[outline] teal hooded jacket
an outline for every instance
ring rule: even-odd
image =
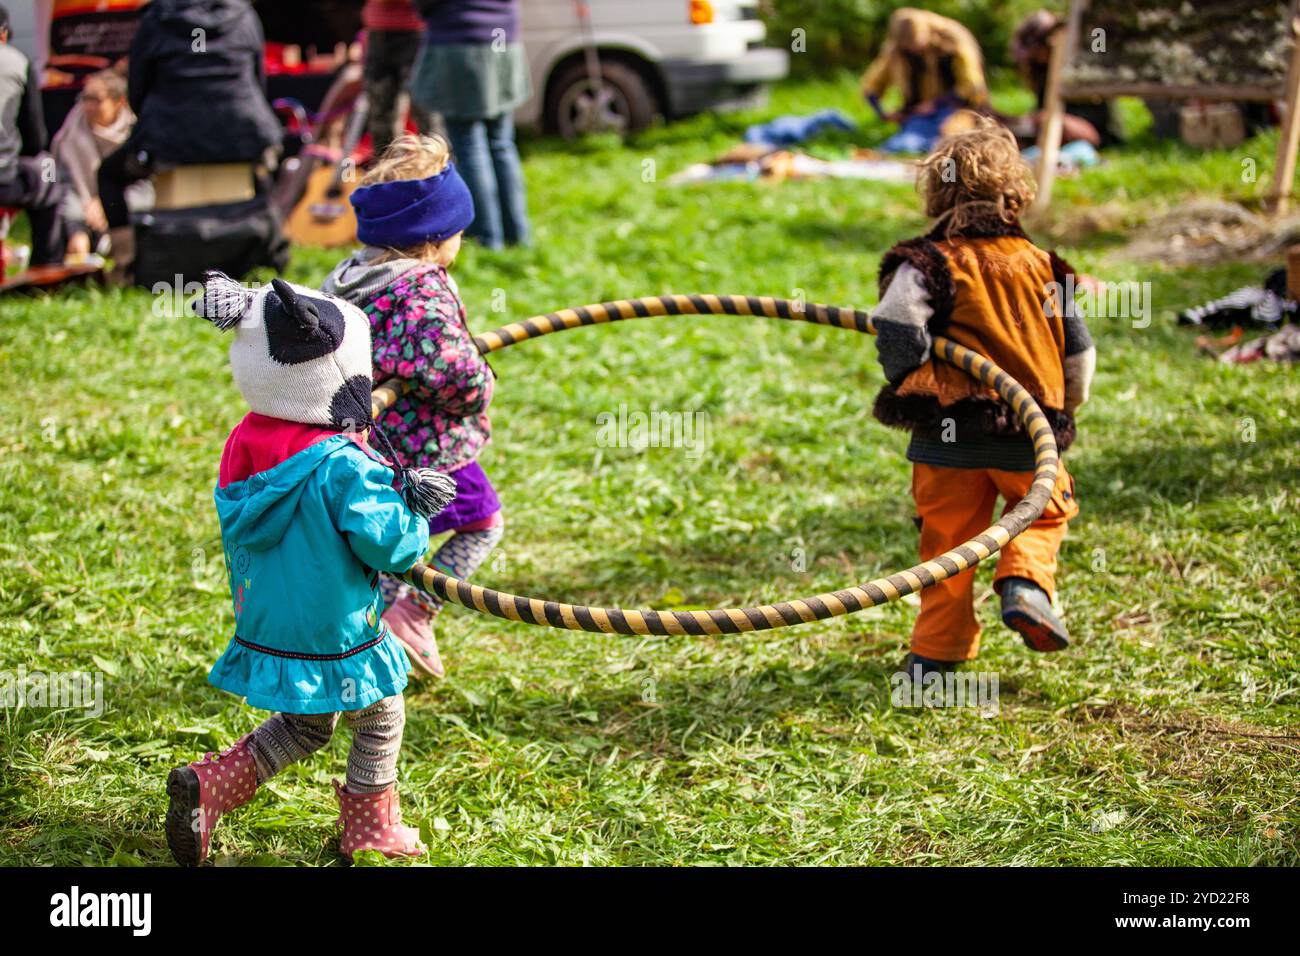
[[[251,706],[290,713],[311,714],[358,710],[403,690],[408,680],[405,652],[383,622],[377,572],[407,572],[428,547],[428,522],[408,508],[393,486],[395,474],[374,452],[346,434],[309,436],[311,443],[269,467],[232,481],[230,459],[242,451],[246,462],[302,443],[286,431],[304,428],[253,414],[233,431],[222,461],[223,480],[214,493],[235,615],[235,635],[208,675],[211,684],[245,698]]]

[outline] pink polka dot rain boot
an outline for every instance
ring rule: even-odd
[[[399,800],[395,784],[382,791],[370,793],[351,793],[335,779],[334,785],[340,804],[339,824],[342,828],[339,851],[350,861],[354,853],[364,850],[377,850],[389,858],[423,855],[426,851],[416,828],[403,825]]]
[[[169,846],[176,861],[183,866],[198,866],[207,859],[211,834],[221,815],[246,803],[255,795],[257,784],[254,758],[247,745],[251,735],[247,735],[219,754],[208,753],[202,759],[171,771],[166,782],[170,801],[166,821],[166,833]]]

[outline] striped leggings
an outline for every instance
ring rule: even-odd
[[[433,566],[449,575],[463,580],[469,578],[487,558],[502,538],[504,531],[504,523],[500,510],[487,519],[457,528],[435,553],[430,562]],[[407,597],[432,617],[437,615],[443,605],[442,600],[407,584],[399,578],[381,575],[380,588],[385,607],[389,607],[397,600]]]
[[[346,776],[347,788],[353,793],[376,792],[386,789],[396,781],[396,762],[401,743],[405,718],[404,699],[401,693],[382,699],[362,710],[342,713],[352,733]],[[328,743],[338,722],[339,713],[309,715],[276,713],[253,731],[249,744],[256,765],[257,781],[260,786],[290,764],[302,760]]]

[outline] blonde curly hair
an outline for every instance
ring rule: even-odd
[[[961,129],[943,137],[934,150],[918,166],[917,189],[923,200],[926,214],[949,233],[961,230],[973,220],[994,213],[1006,223],[1015,222],[1027,210],[1035,196],[1035,184],[1029,168],[1023,159],[1014,136],[1008,129],[990,118],[969,113],[959,114]]]
[[[451,160],[451,147],[441,136],[404,134],[393,141],[378,160],[359,181],[358,188],[371,185],[396,181],[425,179],[442,172]],[[439,243],[430,242],[403,249],[386,249],[373,261],[382,262],[403,258],[418,259],[449,266],[460,246],[458,234]]]

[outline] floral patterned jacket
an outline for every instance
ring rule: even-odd
[[[490,440],[490,423],[487,411],[494,389],[494,374],[474,345],[456,284],[442,266],[432,265],[407,271],[362,307],[371,322],[374,374],[376,383],[396,375],[414,387],[377,419],[406,465],[452,472],[473,462]]]

